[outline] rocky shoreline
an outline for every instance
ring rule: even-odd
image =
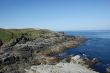
[[[44,33],[40,34],[40,37],[33,39],[35,40],[31,40],[28,38],[24,36],[26,35],[21,35],[21,36],[15,39],[12,39],[9,43],[3,44],[0,48],[0,73],[24,73],[26,72],[25,69],[30,68],[34,65],[38,66],[39,65],[56,65],[56,64],[65,60],[67,61],[65,62],[69,62],[70,60],[70,58],[66,58],[62,60],[61,58],[57,57],[50,57],[51,54],[56,54],[60,53],[64,51],[64,49],[76,47],[84,41],[85,41],[85,39],[77,36],[64,36],[66,35],[62,32],[55,32],[51,31],[51,32],[49,31],[48,33]],[[88,59],[86,59],[80,62],[85,65],[89,65],[93,63]],[[80,60],[75,61],[79,63]],[[93,73],[95,72],[90,72]]]

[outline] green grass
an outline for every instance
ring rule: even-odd
[[[51,31],[44,29],[46,30],[42,29],[44,30],[41,29],[37,30],[31,28],[25,29],[4,29],[0,28],[0,38],[4,43],[8,42],[12,39],[19,37],[23,34],[25,35],[25,37],[32,39],[34,39],[38,37],[42,34],[44,34],[49,32]]]

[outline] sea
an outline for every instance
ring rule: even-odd
[[[63,54],[66,55],[72,55],[72,54],[76,55],[80,55],[84,54],[87,55],[88,58],[97,58],[99,62],[91,67],[91,68],[100,73],[106,73],[106,69],[108,65],[109,67],[110,63],[110,30],[87,30],[85,31],[64,31],[66,35],[75,36],[79,36],[87,39],[86,41],[77,47],[75,48],[70,48],[65,50]]]

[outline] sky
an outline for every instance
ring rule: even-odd
[[[0,0],[0,28],[37,28],[55,30],[110,30],[110,0]]]

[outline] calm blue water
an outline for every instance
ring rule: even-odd
[[[92,68],[97,71],[101,73],[105,73],[105,69],[108,63],[109,65],[110,63],[110,31],[73,31],[75,32],[71,31],[65,31],[65,34],[68,35],[74,35],[81,36],[89,39],[83,44],[82,44],[76,48],[73,49],[69,48],[71,49],[66,49],[64,53],[65,54],[67,55],[68,53],[68,55],[73,54],[85,54],[90,58],[95,58],[93,57],[98,58],[99,62],[99,63],[93,66]]]

